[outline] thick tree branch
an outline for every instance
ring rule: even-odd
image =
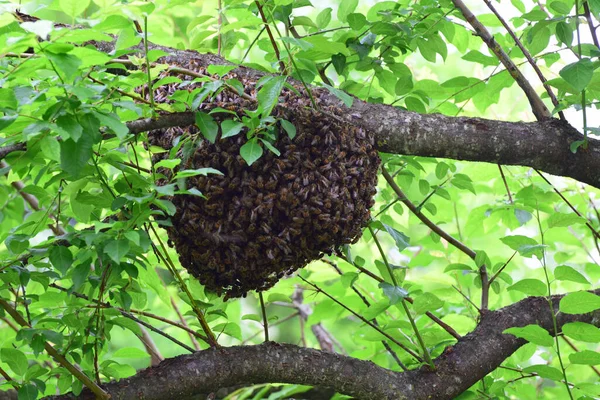
[[[278,382],[327,386],[339,392],[363,399],[451,399],[463,392],[498,366],[526,342],[511,335],[501,333],[507,328],[538,324],[554,335],[552,317],[547,299],[542,297],[531,297],[499,310],[483,315],[480,323],[474,331],[462,338],[452,347],[435,360],[437,371],[433,372],[426,368],[405,372],[393,372],[377,366],[371,362],[359,360],[333,353],[270,342],[255,346],[241,346],[207,350],[166,360],[156,367],[149,368],[130,378],[104,385],[104,389],[116,399],[157,399],[172,398],[185,399],[199,393],[212,393],[223,387],[239,384]],[[557,322],[560,329],[565,323],[577,321],[585,322],[600,326],[600,310],[593,313],[579,315],[557,314]],[[554,308],[558,309],[562,295],[552,297]],[[86,391],[76,398],[92,399],[93,395]],[[50,397],[54,399],[71,399],[76,397],[68,395]],[[600,294],[600,288],[593,293]]]
[[[347,108],[336,96],[321,88],[315,88],[321,105],[339,107],[347,120],[375,133],[378,149],[383,152],[399,154],[446,158],[469,161],[475,161],[532,167],[556,175],[569,177],[600,188],[600,141],[590,138],[588,149],[581,149],[574,155],[570,150],[570,144],[585,138],[568,123],[552,119],[536,122],[510,122],[464,117],[451,117],[438,114],[420,114],[381,104],[370,104],[354,98],[353,107]],[[182,61],[193,59],[196,66],[205,67],[212,65],[234,65],[223,58],[212,54],[202,54],[159,46],[150,46],[154,49],[161,49],[169,54],[158,62],[181,66]],[[155,119],[142,119],[127,123],[131,133],[139,133],[147,130],[194,124],[193,112],[162,115]],[[266,73],[245,67],[238,67],[232,72],[241,77],[257,80]],[[25,145],[15,144],[0,148],[0,160],[10,152],[25,149]],[[113,43],[101,42],[96,44],[99,50],[109,53],[113,50]]]

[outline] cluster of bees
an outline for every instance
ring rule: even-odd
[[[219,137],[214,144],[206,140],[200,140],[194,153],[179,168],[199,168],[210,167],[221,171],[223,175],[198,176],[187,178],[186,187],[196,187],[205,196],[175,195],[170,199],[178,209],[167,232],[179,255],[181,264],[208,289],[228,298],[244,296],[249,290],[265,291],[284,276],[344,244],[355,242],[370,219],[369,209],[373,204],[380,161],[371,136],[357,127],[305,106],[305,99],[284,88],[278,105],[273,112],[273,117],[286,119],[296,126],[297,134],[292,140],[277,123],[278,137],[274,145],[280,152],[280,157],[265,149],[261,158],[249,166],[240,155],[240,147],[247,142],[245,129],[236,136],[223,139]],[[223,91],[210,101],[201,105],[200,110],[207,112],[217,107],[225,108],[242,117],[245,109],[256,109],[256,103]],[[170,149],[175,139],[185,135],[198,135],[197,127],[191,126],[152,131],[149,136],[151,143]],[[156,98],[165,99],[179,84],[172,84],[157,89]],[[256,82],[243,80],[246,92],[253,96]],[[218,122],[233,117],[229,113],[212,114]],[[167,177],[172,172],[161,170]],[[183,67],[199,70],[192,65]],[[329,114],[337,110],[327,109]]]

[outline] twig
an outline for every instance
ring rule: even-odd
[[[248,55],[250,51],[254,45],[258,40],[266,28],[263,26],[259,32],[250,44],[246,50],[240,62],[241,63],[243,63],[245,59]]]
[[[551,118],[551,114],[533,88],[517,67],[485,27],[466,6],[462,0],[452,0],[453,3],[467,21],[488,47],[509,72],[524,92],[528,99],[533,113],[538,120],[542,120]]]
[[[513,39],[515,43],[520,49],[535,72],[542,83],[552,102],[556,108],[559,104],[559,103],[556,97],[551,88],[547,83],[546,79],[537,65],[535,61],[529,52],[522,43],[505,20],[502,17],[492,4],[490,0],[484,0],[489,9],[490,9],[502,24],[506,30]],[[559,111],[558,113],[561,120],[565,120],[563,112]]]
[[[270,40],[275,53],[276,57],[278,61],[280,72],[285,73],[286,69],[285,65],[281,59],[281,56],[277,44],[273,35],[266,17],[263,11],[263,9],[258,0],[256,0],[254,5],[256,5],[262,20],[265,28]]]
[[[401,200],[414,215],[433,231],[441,237],[461,251],[474,261],[477,253],[447,233],[425,216],[406,196],[391,176],[385,167],[382,167],[382,174],[390,186]],[[489,300],[489,286],[487,270],[485,264],[482,264],[479,268],[480,277],[482,286],[481,305],[481,310],[487,311]]]
[[[592,233],[597,239],[600,239],[600,234],[590,223],[587,218],[586,218],[575,208],[553,184],[543,175],[541,171],[535,169],[536,173],[549,185],[553,188],[554,192],[558,194],[561,198],[571,209],[574,213],[580,217],[585,219],[585,223]]]
[[[269,342],[269,332],[268,319],[266,311],[262,292],[258,292],[259,299],[260,301],[260,305],[263,319],[263,323],[264,335],[265,342]]]
[[[182,324],[177,323],[168,319],[152,313],[140,310],[132,309],[126,310],[122,308],[113,306],[108,303],[102,303],[95,299],[91,299],[86,295],[66,289],[52,282],[49,286],[79,298],[89,301],[91,301],[105,308],[110,308],[118,310],[125,317],[137,322],[140,320],[130,314],[133,313],[150,318],[160,321],[181,329],[198,338],[204,341],[208,341],[205,337],[192,329]],[[160,332],[155,332],[162,335],[161,330]]]
[[[71,363],[50,344],[46,341],[44,341],[44,347],[47,353],[55,359],[59,364],[65,368],[95,394],[97,398],[105,400],[109,399],[110,395],[107,393],[99,386],[91,380],[76,366]],[[23,317],[7,302],[4,299],[0,298],[0,306],[20,325],[26,328],[32,328]]]
[[[377,326],[359,314],[355,312],[335,298],[327,293],[321,289],[316,285],[299,276],[300,279],[315,289],[317,292],[322,293],[327,297],[365,323],[376,330],[378,332],[397,345],[420,362],[424,362],[420,356],[410,349]]]
[[[561,337],[574,351],[579,352],[578,348],[573,344],[569,338],[563,335],[561,335]],[[600,370],[596,367],[594,365],[590,365],[591,369],[595,372],[596,375],[600,377]]]
[[[222,36],[221,32],[222,24],[222,1],[218,0],[218,6],[217,4],[218,10],[217,9],[218,15],[217,23],[218,21],[217,48],[218,52],[217,53],[218,56],[221,56],[222,48]]]
[[[453,285],[451,286],[460,294],[481,314],[481,311],[477,305],[473,303],[473,301],[469,299],[469,297],[464,294],[460,289]]]
[[[39,203],[38,199],[34,196],[24,191],[25,185],[20,181],[15,181],[10,184],[17,190],[17,191],[21,197],[25,200],[34,211],[40,211]],[[62,227],[58,225],[48,224],[48,226],[56,236],[60,236],[66,233]],[[0,162],[0,168],[6,168],[9,166],[2,159]],[[50,219],[54,219],[54,217],[50,212],[47,217]]]
[[[583,4],[584,11],[584,15],[588,24],[590,31],[591,36],[594,43],[596,47],[600,49],[600,45],[591,15],[590,9],[589,6],[588,1],[584,1]]]
[[[453,328],[444,322],[433,314],[428,311],[424,314],[441,327],[447,332],[458,340],[462,336],[456,332]],[[354,263],[350,262],[347,258],[338,256],[350,264],[355,268],[364,273],[371,278],[375,280],[380,283],[385,281],[383,279],[364,268],[359,266]],[[337,270],[339,269],[336,264],[329,260],[323,260],[323,261],[333,266]],[[411,298],[413,297],[407,296],[406,299],[409,303],[413,304],[415,300]],[[362,298],[362,295],[358,295]]]
[[[434,232],[472,259],[475,259],[476,253],[468,247],[447,233],[425,216],[405,195],[393,179],[385,167],[382,168],[382,173],[387,182],[394,191],[402,203],[406,205],[413,214]]]
[[[498,271],[493,275],[489,281],[489,284],[490,286],[493,282],[505,268],[510,262],[517,253],[517,251],[515,251],[512,255]]]
[[[505,186],[509,201],[512,204],[514,204],[510,190],[505,176],[501,164],[497,164],[503,181]]]

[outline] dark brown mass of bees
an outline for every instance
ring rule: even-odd
[[[186,188],[197,187],[206,197],[176,194],[171,200],[178,209],[167,232],[179,255],[181,264],[209,290],[231,297],[244,296],[248,290],[262,291],[272,287],[279,279],[340,246],[357,241],[370,218],[369,208],[373,205],[379,161],[372,137],[365,131],[308,107],[304,98],[284,89],[280,103],[272,115],[289,120],[297,128],[297,136],[291,140],[281,127],[275,146],[282,154],[277,156],[265,148],[262,157],[249,167],[240,155],[240,147],[247,141],[245,130],[233,137],[217,140],[215,144],[201,139],[194,154],[180,165],[180,169],[212,167],[224,174],[186,178]],[[206,112],[217,107],[229,109],[242,116],[245,109],[255,109],[257,104],[223,91],[210,102],[202,104],[199,108]],[[177,137],[199,133],[195,126],[154,131],[150,133],[150,142],[169,150]],[[168,96],[178,89],[199,87],[200,82],[187,86],[178,83],[160,87],[154,94],[157,101],[168,102]],[[254,95],[256,82],[229,75],[241,79],[247,94]],[[233,115],[218,112],[212,116],[219,122]],[[181,67],[204,72],[190,62]],[[335,109],[326,109],[329,114],[336,113]],[[193,78],[179,76],[188,81]]]

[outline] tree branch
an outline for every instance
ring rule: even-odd
[[[536,122],[511,122],[464,117],[451,117],[438,114],[420,114],[381,104],[370,104],[355,98],[352,107],[348,108],[335,96],[324,88],[313,88],[322,106],[339,108],[347,121],[375,133],[378,150],[389,153],[485,162],[532,167],[554,175],[569,177],[600,188],[600,141],[590,138],[588,149],[581,149],[574,155],[570,150],[570,145],[575,141],[584,140],[584,136],[566,122],[553,119]],[[178,126],[192,125],[195,121],[193,112],[183,112],[132,121],[127,123],[131,133],[138,133],[149,130]],[[200,67],[212,65],[236,65],[214,54],[202,54],[192,51],[177,50],[161,46],[153,45],[149,48],[162,50],[170,54],[157,61],[180,66],[182,61],[191,60]],[[231,72],[240,77],[257,80],[266,73],[240,66]],[[0,160],[11,151],[25,150],[25,144],[11,144],[0,148]],[[109,52],[113,50],[114,43],[98,42],[97,46],[100,51]]]
[[[432,372],[427,368],[405,372],[392,372],[367,361],[359,360],[333,353],[304,348],[293,345],[269,342],[254,346],[239,346],[207,350],[166,360],[156,367],[149,368],[130,378],[104,385],[104,389],[115,398],[142,398],[146,400],[172,398],[186,399],[199,393],[212,393],[220,388],[240,384],[276,382],[328,386],[342,393],[364,399],[451,399],[463,392],[496,368],[507,358],[527,342],[502,332],[508,328],[537,324],[555,336],[552,318],[547,299],[543,297],[530,297],[502,309],[484,314],[477,328],[436,359],[436,371]],[[578,315],[557,313],[557,322],[559,329],[566,323],[578,321],[600,326],[600,309],[593,313]],[[50,397],[50,399],[94,399],[93,394],[86,390],[78,398],[69,394]],[[559,309],[559,302],[563,295],[556,295],[551,298],[555,309]],[[592,292],[600,295],[600,288]]]

